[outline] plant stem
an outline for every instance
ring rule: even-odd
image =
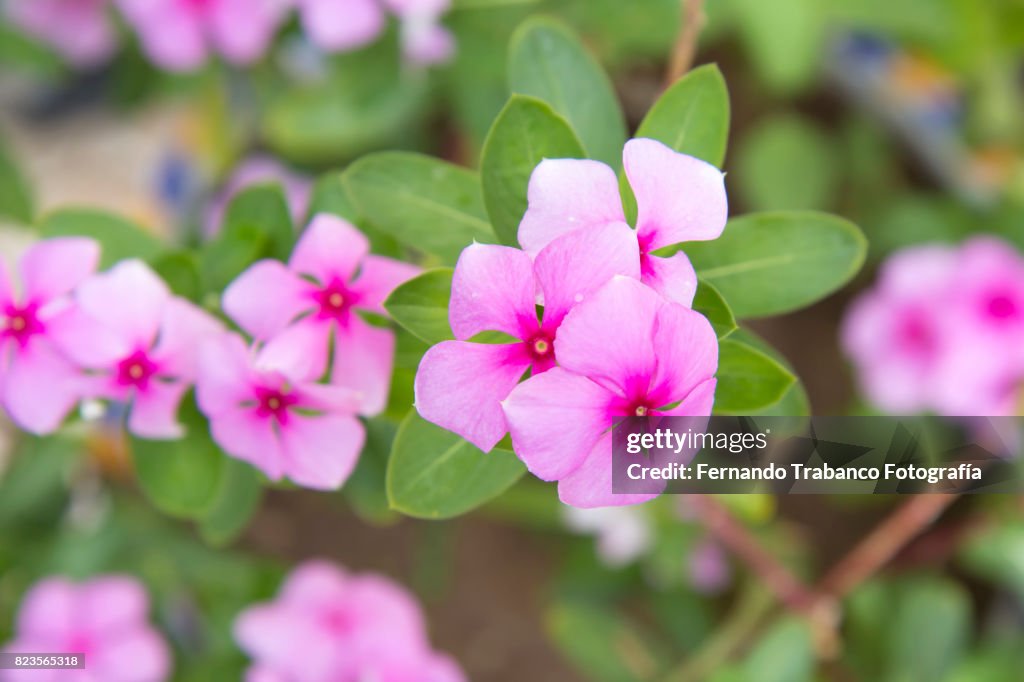
[[[690,69],[696,55],[699,35],[704,25],[706,19],[703,9],[704,0],[681,0],[682,8],[682,25],[671,55],[665,84],[666,88],[670,86]]]

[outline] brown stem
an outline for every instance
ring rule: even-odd
[[[704,25],[706,19],[703,9],[704,0],[681,0],[682,8],[682,25],[671,55],[665,84],[666,88],[670,86],[690,69],[696,55],[699,35]]]

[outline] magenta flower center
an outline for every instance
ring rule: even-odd
[[[273,418],[279,423],[283,424],[287,422],[290,408],[298,402],[298,397],[284,389],[261,387],[257,387],[255,391],[257,400],[256,410],[258,415],[265,418]]]
[[[158,370],[158,366],[152,361],[144,351],[140,349],[120,362],[117,368],[117,383],[123,386],[133,387],[143,390],[148,386],[149,382]]]
[[[203,12],[212,4],[212,0],[179,0],[187,9],[197,12]]]
[[[37,306],[29,305],[21,308],[9,305],[0,318],[0,337],[9,336],[15,339],[21,346],[25,346],[30,338],[34,335],[43,333],[46,329],[37,316]]]
[[[95,647],[95,643],[94,639],[89,633],[81,632],[74,632],[67,642],[67,653],[83,654],[88,657]]]
[[[634,412],[635,417],[644,417],[648,416],[649,412],[649,408],[644,405],[640,405],[635,407]]]
[[[354,629],[355,623],[351,613],[347,609],[341,608],[332,608],[325,613],[322,620],[325,628],[335,635],[349,635]]]
[[[554,355],[553,340],[545,333],[541,332],[536,335],[526,342],[527,350],[533,361],[545,364],[553,362],[553,353]]]
[[[992,318],[1000,321],[1004,321],[1018,316],[1019,312],[1017,304],[1010,296],[1002,294],[998,294],[990,298],[987,308],[988,315]]]
[[[314,298],[319,307],[319,314],[320,318],[339,319],[345,317],[353,301],[351,295],[340,281],[334,281],[314,294]]]
[[[913,351],[923,353],[928,353],[934,350],[936,343],[934,332],[930,325],[918,315],[909,315],[901,326],[899,336],[904,346]]]

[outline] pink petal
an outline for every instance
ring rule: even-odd
[[[717,382],[717,379],[708,379],[698,384],[680,403],[668,410],[659,410],[659,414],[674,416],[710,416],[712,412]]]
[[[164,308],[171,295],[166,285],[146,264],[138,260],[121,261],[109,271],[90,278],[78,288],[77,297],[83,311],[109,328],[133,348],[150,348],[155,340],[163,315]]]
[[[152,61],[162,68],[172,71],[191,71],[203,65],[207,57],[207,48],[201,16],[195,9],[177,0],[117,0],[126,19],[135,29],[138,34],[143,50]]]
[[[578,230],[555,239],[538,254],[535,261],[535,271],[544,299],[544,328],[555,330],[571,308],[582,301],[617,274],[638,279],[640,275],[640,262],[635,233],[624,223],[612,223],[585,230]]]
[[[528,208],[519,227],[518,236],[520,245],[533,256],[556,237],[578,229],[625,221],[615,172],[605,164],[590,160],[554,159],[542,161],[533,171],[528,186]]]
[[[146,622],[149,606],[147,593],[138,581],[131,577],[110,575],[97,577],[79,586],[80,609],[79,616],[86,621],[85,625],[88,629],[99,632],[134,627]]]
[[[716,239],[725,228],[728,212],[723,173],[713,166],[697,158],[676,152],[658,141],[641,138],[628,141],[624,149],[624,167],[637,201],[638,209],[637,229],[642,248],[647,252],[682,242]]]
[[[451,32],[447,29],[434,17],[417,18],[403,20],[401,33],[403,54],[412,63],[426,66],[443,63],[449,61],[455,53],[455,40]]]
[[[106,60],[116,48],[116,37],[107,14],[106,0],[11,0],[4,5],[5,13],[12,23],[18,26],[27,33],[49,43],[76,66],[87,67],[94,66]]]
[[[690,308],[698,286],[698,279],[690,260],[684,252],[679,252],[668,258],[648,255],[642,257],[642,273],[641,281],[652,288],[666,298]]]
[[[365,429],[356,417],[331,415],[308,417],[293,413],[287,425],[281,429],[282,451],[285,458],[285,474],[296,484],[314,489],[333,490],[340,488],[353,471],[365,441]]]
[[[210,418],[233,409],[240,403],[253,399],[253,372],[249,363],[250,351],[239,335],[226,333],[216,337],[210,337],[201,344],[199,356],[199,369],[197,385],[197,399],[201,410]]]
[[[171,440],[181,438],[184,434],[184,429],[177,417],[182,397],[190,387],[189,383],[155,381],[150,383],[145,391],[137,392],[132,402],[128,420],[128,431],[142,438],[157,440]]]
[[[630,505],[646,502],[657,497],[657,493],[644,494],[634,493],[616,494],[612,492],[612,436],[609,431],[595,445],[582,464],[573,472],[559,481],[558,490],[560,500],[565,504],[580,508],[591,508]]]
[[[68,293],[94,272],[99,261],[100,247],[94,240],[75,237],[63,237],[45,240],[37,243],[25,253],[20,262],[20,269],[24,283],[24,301],[42,303]]]
[[[451,8],[452,0],[382,0],[384,5],[399,18],[408,18],[416,16],[427,16],[436,17],[440,16],[446,12]]]
[[[167,679],[171,671],[171,657],[168,645],[155,630],[140,623],[135,628],[113,633],[87,657],[87,669],[92,671],[96,679],[106,682],[150,682]]]
[[[252,409],[227,406],[210,419],[210,428],[213,439],[228,455],[249,463],[264,473],[270,479],[276,481],[281,479],[285,472],[286,465],[284,455],[271,419],[259,417]]]
[[[209,35],[219,51],[229,62],[240,65],[250,64],[260,58],[266,52],[272,41],[277,29],[283,20],[289,5],[281,0],[218,0],[208,6]]]
[[[108,369],[136,350],[130,339],[122,338],[115,330],[87,314],[79,306],[72,306],[46,322],[47,328],[47,337],[61,353],[74,363],[84,368],[95,369]]]
[[[163,316],[158,339],[152,354],[153,359],[161,367],[161,374],[172,376],[189,381],[193,380],[198,370],[198,360],[199,350],[204,340],[221,334],[225,331],[222,324],[203,310],[184,299],[173,296],[164,307]]]
[[[657,359],[654,373],[650,383],[649,399],[655,402],[655,407],[676,402],[686,396],[699,384],[713,377],[717,370],[718,362],[718,340],[713,328],[703,315],[681,305],[665,301],[658,309],[654,330],[654,352]]]
[[[663,299],[652,289],[631,278],[615,277],[583,303],[575,307],[566,317],[555,340],[555,353],[559,364],[570,371],[590,378],[604,387],[626,398],[633,398],[645,395],[657,361],[654,344],[656,315]]]
[[[456,341],[445,341],[429,349],[422,359],[415,380],[415,407],[423,418],[461,436],[486,453],[500,441],[507,431],[505,416],[500,405],[530,366],[530,360],[521,344],[493,345]]]
[[[297,244],[290,258],[289,265],[292,270],[315,278],[322,284],[326,285],[334,281],[349,282],[369,251],[369,243],[365,235],[347,221],[330,214],[319,214],[314,217]]]
[[[317,381],[326,373],[331,332],[331,322],[311,317],[307,317],[292,325],[277,335],[260,351],[256,363],[260,369],[279,371],[294,381]]]
[[[49,639],[62,638],[73,632],[78,625],[77,614],[79,607],[78,589],[74,584],[62,578],[47,578],[36,583],[24,597],[17,619],[17,631],[21,637],[36,639],[49,638]]]
[[[454,272],[449,310],[449,320],[456,339],[467,340],[484,331],[500,331],[527,341],[538,327],[535,304],[536,287],[532,262],[527,254],[515,248],[474,243],[465,249],[460,256]]]
[[[51,433],[57,429],[80,398],[83,386],[79,371],[42,338],[36,338],[18,353],[8,368],[3,384],[2,402],[13,421],[23,429],[39,435]]]
[[[330,680],[338,667],[339,661],[344,652],[331,632],[315,623],[316,611],[307,611],[280,604],[268,604],[248,608],[239,615],[234,626],[234,637],[242,649],[261,665],[287,674],[286,680]],[[294,655],[301,650],[302,656]]]
[[[386,578],[371,574],[358,575],[350,581],[348,598],[350,618],[361,625],[353,634],[352,648],[357,658],[366,661],[385,659],[399,660],[413,658],[421,658],[427,647],[425,622],[419,604],[407,590]]]
[[[359,413],[363,406],[363,395],[349,388],[333,385],[307,383],[299,385],[295,392],[299,399],[298,408],[323,412],[345,413],[354,415]]]
[[[230,284],[224,293],[222,303],[225,313],[246,332],[258,340],[267,340],[279,333],[300,315],[316,307],[311,295],[315,288],[282,263],[274,260],[263,260],[252,265]]]
[[[341,52],[357,49],[374,41],[384,30],[386,23],[386,16],[376,0],[299,0],[303,28],[306,34],[316,45],[325,50]]]
[[[4,263],[0,260],[0,308],[6,307],[7,304],[13,303],[14,293],[9,276]]]
[[[393,330],[371,326],[354,315],[345,327],[337,330],[334,360],[330,378],[334,385],[351,389],[358,394],[361,404],[359,413],[365,416],[374,416],[383,411],[386,406],[391,382],[395,345],[395,335]]]
[[[508,423],[515,451],[533,474],[545,480],[557,480],[566,476],[580,466],[604,432],[612,427],[610,405],[614,398],[608,391],[585,377],[573,374],[561,368],[554,368],[519,384],[502,404]]]
[[[319,560],[310,560],[302,564],[290,573],[280,591],[280,600],[294,607],[315,610],[321,608],[326,604],[340,603],[346,599],[349,591],[349,576],[337,566],[327,561]]]
[[[351,285],[350,289],[358,298],[357,304],[359,308],[370,310],[383,315],[387,314],[382,304],[395,288],[407,281],[421,274],[422,270],[418,267],[393,259],[369,254],[363,261],[359,276]]]
[[[281,673],[279,673],[269,667],[256,665],[258,666],[252,666],[245,671],[244,682],[289,682],[288,677]]]

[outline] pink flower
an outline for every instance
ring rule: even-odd
[[[633,279],[617,276],[567,315],[554,345],[560,366],[527,380],[512,390],[503,404],[515,451],[532,473],[545,480],[557,480],[560,500],[576,507],[598,507],[638,503],[653,498],[655,494],[612,494],[612,439],[610,427],[620,417],[669,415],[710,416],[716,383],[718,341],[710,324],[702,315],[660,296],[656,291]]]
[[[441,24],[441,18],[450,8],[452,0],[383,0],[401,22],[401,38],[403,51],[407,59],[415,64],[428,65],[446,62],[453,56],[455,49],[453,35]]]
[[[692,548],[687,559],[688,576],[691,586],[698,592],[704,594],[716,594],[721,592],[730,585],[732,573],[728,558],[721,546],[712,540],[704,539]]]
[[[266,351],[254,356],[237,334],[225,334],[205,343],[201,351],[197,396],[200,408],[209,419],[212,437],[229,455],[252,464],[274,481],[286,476],[297,484],[314,489],[338,489],[352,472],[365,440],[364,428],[354,414],[358,404],[356,396],[348,389],[314,383],[296,354],[288,357],[293,361],[290,365],[278,358],[273,367],[268,367],[263,360]]]
[[[421,417],[462,436],[484,451],[490,451],[508,431],[501,403],[529,369],[534,376],[555,367],[558,331],[568,311],[615,275],[639,277],[639,261],[629,226],[619,222],[569,234],[554,240],[532,260],[523,250],[501,246],[474,244],[463,250],[455,270],[448,318],[456,340],[443,342],[429,349],[422,359],[415,381],[415,405]],[[510,343],[489,344],[472,342],[478,334],[495,331],[515,337]],[[544,310],[539,321],[536,308],[538,291],[543,295]]]
[[[378,682],[465,682],[466,678],[452,660],[431,650],[420,608],[408,592],[386,578],[374,575],[349,575],[327,562],[311,561],[300,566],[288,577],[275,601],[246,609],[235,622],[235,636],[240,645],[255,661],[247,679],[251,682],[359,682],[363,680]]]
[[[204,223],[204,234],[208,239],[216,236],[221,230],[227,208],[230,202],[237,194],[248,186],[263,183],[280,183],[284,192],[293,221],[299,225],[307,214],[312,196],[313,185],[309,178],[293,171],[273,158],[262,156],[255,156],[239,163],[218,194],[213,198],[207,211]]]
[[[0,402],[15,422],[23,429],[40,434],[54,432],[81,396],[82,386],[79,371],[59,349],[73,339],[66,322],[75,310],[69,293],[95,270],[100,254],[99,244],[83,238],[57,238],[40,242],[29,249],[20,260],[19,268],[23,285],[21,291],[15,290],[0,262]]]
[[[276,31],[286,18],[292,0],[117,0],[126,19],[138,33],[144,51],[155,64],[170,71],[189,71],[201,67],[212,51],[221,54],[231,63],[245,65],[256,61],[268,48]]]
[[[568,506],[563,508],[563,518],[568,528],[576,532],[595,536],[597,553],[602,562],[608,567],[619,568],[630,564],[648,552],[653,546],[653,524],[651,519],[646,516],[641,508],[631,507],[610,507],[586,509]]]
[[[131,404],[126,428],[137,436],[153,439],[174,439],[182,436],[183,429],[177,418],[179,403],[196,378],[199,345],[206,339],[223,331],[220,323],[190,302],[172,295],[160,278],[140,260],[127,260],[118,264],[109,271],[92,277],[79,286],[76,295],[78,310],[65,326],[67,333],[61,338],[63,351],[88,373],[88,390],[91,395]]]
[[[80,670],[0,670],[0,681],[12,682],[159,682],[170,678],[171,658],[168,646],[158,632],[147,623],[148,599],[142,586],[133,578],[121,576],[103,576],[77,585],[61,578],[48,578],[36,584],[25,596],[16,622],[16,638],[3,650],[13,653],[39,653],[84,654],[87,668]]]
[[[3,6],[4,12],[9,20],[28,34],[50,45],[76,67],[92,67],[106,61],[118,47],[113,23],[108,15],[108,0],[8,0]]]
[[[303,28],[306,34],[314,44],[325,50],[333,52],[346,52],[362,47],[376,40],[385,31],[387,20],[384,9],[380,4],[380,0],[297,0]]]
[[[653,256],[653,251],[683,242],[716,239],[725,228],[728,212],[723,173],[709,163],[676,152],[656,140],[641,138],[628,141],[623,152],[624,167],[638,205],[638,217],[633,241],[641,259],[642,281],[669,298],[689,306],[696,291],[697,279],[688,258],[682,251],[667,259]],[[536,254],[555,237],[576,230],[625,221],[616,174],[609,166],[593,160],[556,159],[543,161],[533,172],[528,187],[528,209],[519,227],[518,240],[526,251]]]
[[[393,363],[395,340],[393,331],[368,324],[359,316],[360,311],[386,315],[382,303],[395,287],[419,273],[418,268],[389,258],[369,254],[369,241],[354,226],[337,217],[322,213],[314,218],[297,244],[287,266],[271,259],[257,262],[237,278],[224,293],[223,306],[228,315],[244,330],[258,341],[267,343],[260,357],[269,365],[301,366],[300,375],[314,381],[326,373],[333,338],[334,351],[331,369],[331,383],[358,391],[361,404],[360,413],[369,416],[379,413],[386,405]]]

